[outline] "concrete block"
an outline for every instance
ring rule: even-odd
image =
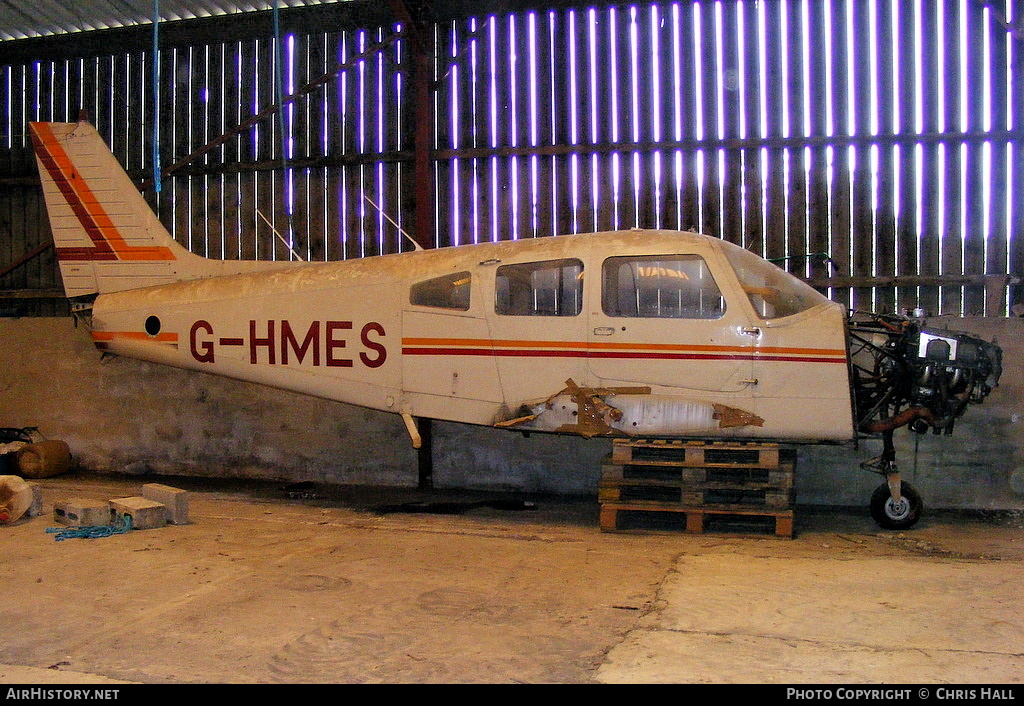
[[[110,524],[111,515],[109,503],[101,501],[81,498],[74,498],[66,500],[55,502],[54,507],[54,520],[58,523],[69,526],[106,526]]]
[[[157,483],[143,484],[142,493],[143,497],[164,504],[168,510],[168,523],[178,525],[189,524],[188,511],[189,496],[188,491]]]
[[[133,529],[146,529],[164,527],[167,523],[167,509],[164,504],[142,497],[134,496],[124,498],[110,499],[109,504],[112,523],[119,525],[123,523],[126,516],[131,518]]]

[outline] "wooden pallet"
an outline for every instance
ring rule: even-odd
[[[775,443],[646,439],[623,439],[614,441],[612,453],[603,460],[599,494],[601,505],[601,527],[603,531],[654,531],[674,528],[693,533],[704,533],[711,527],[726,527],[733,533],[747,534],[756,533],[792,537],[796,453]]]
[[[722,484],[749,485],[751,484],[780,489],[788,489],[793,487],[795,474],[795,464],[788,462],[776,468],[706,466],[692,466],[667,463],[647,464],[611,464],[609,455],[602,464],[601,477],[603,481],[639,482],[644,481],[674,483],[694,486],[717,483]]]
[[[793,493],[791,488],[774,488],[761,485],[703,484],[698,487],[691,487],[675,484],[653,482],[603,481],[599,484],[598,496],[601,503],[611,503],[626,502],[640,504],[651,503],[657,505],[681,505],[690,507],[725,506],[744,510],[775,509],[790,509],[793,504]]]
[[[602,532],[635,532],[646,533],[663,531],[676,532],[681,530],[693,534],[723,533],[745,535],[763,535],[786,538],[793,538],[794,510],[773,511],[744,509],[733,507],[719,508],[703,507],[695,508],[669,504],[656,507],[649,504],[623,503],[604,503],[601,507],[600,522]]]
[[[697,467],[779,468],[782,464],[791,463],[796,459],[791,449],[782,449],[777,443],[745,442],[716,442],[685,440],[646,439],[616,439],[613,443],[611,458],[612,464],[635,465],[646,464]]]

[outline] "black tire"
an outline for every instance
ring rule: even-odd
[[[923,504],[919,495],[911,485],[905,482],[901,482],[901,502],[897,505],[893,501],[888,484],[884,483],[873,492],[870,503],[870,512],[877,524],[883,528],[893,530],[901,530],[908,529],[917,523],[923,511]]]

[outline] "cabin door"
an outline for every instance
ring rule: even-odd
[[[583,386],[587,373],[585,360],[587,319],[583,304],[584,262],[576,257],[494,263],[489,270],[494,274],[484,280],[494,288],[489,294],[488,314],[494,358],[496,362],[508,413],[514,415],[521,405],[550,398],[565,389],[568,379]]]
[[[752,355],[757,333],[744,307],[731,305],[725,293],[733,291],[716,263],[695,254],[612,256],[601,263],[600,282],[593,282],[594,296],[601,304],[590,308],[588,363],[600,386],[663,386],[677,389],[669,394],[692,395],[711,401],[734,400],[752,395]]]

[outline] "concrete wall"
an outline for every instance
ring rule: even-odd
[[[65,318],[0,319],[0,427],[37,426],[47,437],[67,440],[79,465],[85,469],[148,474],[243,477],[287,481],[310,480],[329,483],[415,486],[418,478],[417,458],[400,417],[220,378],[116,357],[100,357],[86,332]],[[931,321],[998,340],[1004,349],[1004,376],[1000,386],[983,406],[970,409],[952,437],[916,436],[905,430],[897,432],[902,473],[919,489],[929,507],[1024,509],[1024,341],[1024,319],[960,319]],[[601,459],[610,449],[610,441],[510,432],[439,422],[434,424],[434,486],[596,495]],[[881,478],[859,468],[860,462],[880,453],[880,442],[867,441],[858,446],[801,447],[798,477],[798,500],[805,504],[863,506]]]

